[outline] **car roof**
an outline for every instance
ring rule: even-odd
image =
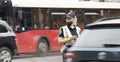
[[[90,24],[86,25],[86,27],[90,26],[99,25],[112,24],[120,24],[120,17],[113,17],[109,18],[103,18],[99,19],[94,22]]]
[[[6,26],[6,28],[8,28],[12,30],[8,23],[6,21],[2,20],[0,20],[0,25]]]
[[[6,21],[0,20],[0,24],[6,24]]]

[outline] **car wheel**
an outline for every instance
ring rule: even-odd
[[[0,62],[11,62],[12,61],[12,57],[11,59],[12,55],[10,49],[6,48],[7,47],[3,47],[1,48],[0,49]]]
[[[42,56],[44,56],[48,55],[49,50],[47,42],[47,40],[43,39],[41,39],[38,45],[38,54]]]

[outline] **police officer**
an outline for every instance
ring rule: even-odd
[[[72,46],[79,35],[80,33],[80,28],[75,25],[74,22],[76,17],[75,16],[73,13],[69,13],[67,14],[66,15],[66,25],[61,27],[60,26],[59,32],[58,43],[63,44],[63,48],[62,46],[61,50],[63,57],[63,62],[66,62],[65,58],[66,59],[64,56],[64,55],[66,52],[67,48],[70,48]]]

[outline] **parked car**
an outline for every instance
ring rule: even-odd
[[[13,54],[14,56],[17,52],[16,39],[15,34],[9,25],[4,21],[0,20],[0,62],[11,62],[12,60]]]
[[[108,18],[100,19],[93,23],[87,25],[83,31],[82,32],[78,39],[76,41],[74,45],[69,49],[68,48],[68,52],[65,55],[66,59],[67,57],[67,62],[116,62],[116,61],[120,62],[120,17],[115,17],[113,18]]]

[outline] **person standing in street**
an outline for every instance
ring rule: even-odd
[[[69,13],[67,14],[66,15],[66,25],[65,26],[61,26],[59,30],[59,32],[58,43],[63,45],[61,49],[61,52],[63,56],[63,62],[66,62],[66,57],[65,59],[64,55],[67,51],[66,52],[67,48],[70,48],[74,43],[77,38],[80,34],[80,28],[77,26],[76,25],[74,22],[76,17],[73,13]]]

